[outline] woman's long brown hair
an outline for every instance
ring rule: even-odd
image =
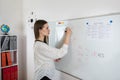
[[[34,31],[35,39],[37,40],[39,37],[39,29],[42,29],[44,26],[44,24],[49,23],[47,21],[43,20],[37,20],[34,25]],[[45,36],[44,40],[45,41],[43,42],[48,44],[48,37]]]

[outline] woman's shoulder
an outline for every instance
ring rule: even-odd
[[[34,43],[34,46],[46,46],[47,44],[43,42],[37,41]]]

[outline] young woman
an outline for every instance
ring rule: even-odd
[[[46,22],[48,21],[42,20],[37,20],[34,25],[35,42],[34,45],[34,57],[35,67],[35,71],[34,80],[54,80],[56,69],[55,70],[54,60],[57,59],[61,58],[67,54],[68,46],[71,34],[72,33],[70,28],[66,28],[65,35],[64,43],[62,47],[59,49],[51,47],[48,45],[47,40],[48,37],[50,32],[48,23]]]

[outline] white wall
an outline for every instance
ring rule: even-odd
[[[30,13],[33,12],[35,12],[35,16],[40,19],[44,19],[48,21],[64,20],[67,19],[78,18],[91,16],[100,15],[111,13],[113,13],[120,12],[120,1],[118,0],[24,0],[23,3],[24,22],[24,26],[26,29],[29,28],[31,28],[30,25],[27,25],[28,22],[27,22],[30,17],[31,17]],[[32,80],[33,72],[33,66],[30,65],[33,65],[33,52],[32,47],[33,41],[32,43],[28,40],[34,41],[30,39],[33,38],[29,36],[31,36],[31,29],[29,32],[29,29],[28,29],[25,34],[26,34],[27,38],[27,39],[29,42],[27,44],[27,52],[26,50],[27,54],[27,80]]]
[[[0,25],[5,24],[9,25],[10,26],[10,30],[9,34],[12,35],[17,35],[18,37],[18,52],[19,66],[19,80],[24,80],[23,77],[22,73],[23,75],[24,73],[23,61],[22,57],[24,56],[23,51],[23,43],[22,45],[23,37],[23,32],[22,17],[22,0],[0,0]],[[3,33],[1,32],[0,32],[1,35]]]
[[[120,1],[118,0],[24,0],[25,6],[24,4],[24,9],[25,13],[27,11],[32,11],[32,10],[37,12],[39,18],[42,18],[50,21],[67,19],[73,18],[77,18],[89,16],[99,15],[104,14],[118,12],[120,11]]]

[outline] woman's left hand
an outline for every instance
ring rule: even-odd
[[[60,58],[56,59],[53,61],[58,62],[62,59]]]

